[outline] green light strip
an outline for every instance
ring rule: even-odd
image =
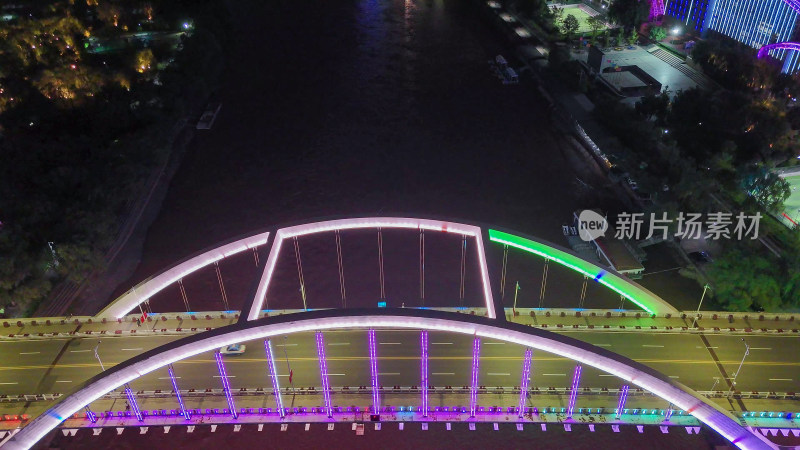
[[[491,241],[508,245],[540,256],[555,262],[595,280],[632,302],[650,314],[656,313],[646,306],[631,293],[627,292],[622,288],[631,288],[642,296],[649,297],[647,293],[637,286],[632,284],[624,279],[597,266],[573,255],[538,242],[489,228],[488,233]],[[604,273],[600,278],[596,278],[600,273]]]

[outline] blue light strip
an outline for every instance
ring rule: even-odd
[[[628,395],[629,387],[628,385],[624,385],[621,390],[620,394],[617,408],[616,413],[616,418],[619,419],[624,409],[626,401]]]
[[[218,369],[223,386],[223,391],[226,397],[232,417],[235,419],[239,416],[238,415],[232,396],[228,379],[222,358],[222,356],[219,352],[215,352],[215,357],[218,367]]]
[[[573,378],[568,407],[567,412],[567,418],[572,418],[577,395],[580,379],[582,368],[580,365],[576,365]]]
[[[481,342],[477,335],[474,339],[473,351],[472,372],[470,400],[470,417],[474,417],[476,413],[477,394],[478,386],[478,378],[480,355]]]
[[[127,398],[130,406],[134,413],[136,417],[140,422],[143,421],[143,417],[139,408],[135,397],[130,387],[126,382],[125,393]]]
[[[518,405],[518,417],[521,418],[524,416],[525,404],[527,398],[529,387],[532,356],[532,349],[526,349],[523,363],[523,367],[520,387],[521,387]]]
[[[371,378],[373,405],[373,414],[379,414],[380,412],[378,381],[378,376],[376,356],[376,350],[375,333],[374,329],[368,329],[369,352],[370,358]]]
[[[323,392],[324,404],[327,416],[332,418],[332,410],[331,403],[330,388],[327,365],[325,353],[323,333],[318,331],[316,334],[316,339],[319,363]]]
[[[426,330],[421,330],[421,371],[422,405],[423,417],[428,417],[428,387],[429,383],[428,376],[428,334]]]
[[[270,340],[269,339],[264,342],[268,368],[270,377],[273,387],[273,393],[275,397],[278,411],[281,418],[283,419],[286,413],[282,401],[275,362],[274,356]]]
[[[168,367],[168,373],[175,393],[181,410],[181,414],[186,420],[190,420],[190,414],[186,409],[179,389],[177,383],[171,363]]]

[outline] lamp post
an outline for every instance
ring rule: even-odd
[[[105,371],[104,366],[100,358],[98,351],[99,346],[101,342],[99,339],[98,342],[94,349],[94,354],[100,365],[103,372]]]
[[[740,372],[746,357],[749,353],[750,345],[746,342],[744,338],[740,338],[745,345],[746,349],[742,359],[738,368],[734,375],[734,376],[728,393],[729,397],[733,389],[736,384],[736,380]]]
[[[517,302],[518,292],[520,290],[520,286],[518,280],[516,283],[515,290],[515,294],[513,306],[513,308],[512,309],[514,317],[516,314],[516,306]]]
[[[711,287],[710,286],[707,282],[704,286],[703,294],[702,294],[697,310],[694,321],[693,322],[692,327],[693,329],[696,325],[697,321],[699,317],[699,312],[707,290]]]

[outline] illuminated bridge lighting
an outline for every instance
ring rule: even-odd
[[[567,418],[572,418],[577,395],[580,379],[582,368],[580,365],[576,365],[573,378],[571,389],[569,402],[567,412]]]
[[[654,307],[670,312],[678,312],[673,307],[647,290],[574,255],[542,243],[489,228],[488,233],[491,241],[508,245],[540,256],[575,271],[604,285],[632,302],[650,314],[655,314]],[[649,301],[650,307],[643,302],[645,298]]]
[[[126,384],[125,391],[126,396],[128,400],[128,402],[136,417],[140,422],[144,420],[135,397],[130,386]]]
[[[190,414],[186,409],[179,389],[177,383],[171,363],[168,367],[168,371],[173,389],[176,395],[179,405],[181,409],[181,414],[186,420],[190,420]]]
[[[428,417],[428,387],[429,383],[428,378],[428,334],[426,330],[421,330],[421,377],[422,399],[422,405],[423,417]]]
[[[629,387],[628,385],[624,385],[621,390],[619,398],[618,405],[616,411],[616,418],[619,419],[624,409],[628,394]]]
[[[368,332],[369,350],[371,374],[372,393],[373,403],[373,413],[378,415],[380,411],[378,382],[378,376],[376,356],[375,329],[369,329]]]
[[[238,416],[234,402],[232,396],[228,379],[222,358],[222,355],[218,351],[214,353],[223,387],[223,391],[227,400],[230,410],[232,416],[235,420]]]
[[[521,382],[521,387],[518,408],[518,417],[521,418],[524,416],[525,404],[527,398],[529,386],[531,369],[532,351],[531,349],[526,349],[524,358]]]
[[[285,411],[283,405],[278,382],[278,379],[274,356],[271,344],[271,340],[265,340],[265,349],[267,361],[267,364],[271,381],[273,386],[273,390],[279,414],[281,418],[285,418]]]
[[[332,417],[331,399],[329,378],[325,353],[323,333],[319,331],[316,334],[316,339],[319,363],[321,377],[325,410],[328,417]]]
[[[480,338],[476,336],[474,339],[473,349],[472,372],[470,398],[470,417],[474,417],[476,413],[476,408],[478,384],[478,378],[480,354],[481,343]]]

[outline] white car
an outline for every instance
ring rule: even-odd
[[[223,355],[239,355],[244,353],[247,345],[241,344],[232,344],[227,346],[226,346],[219,349],[219,353]]]

